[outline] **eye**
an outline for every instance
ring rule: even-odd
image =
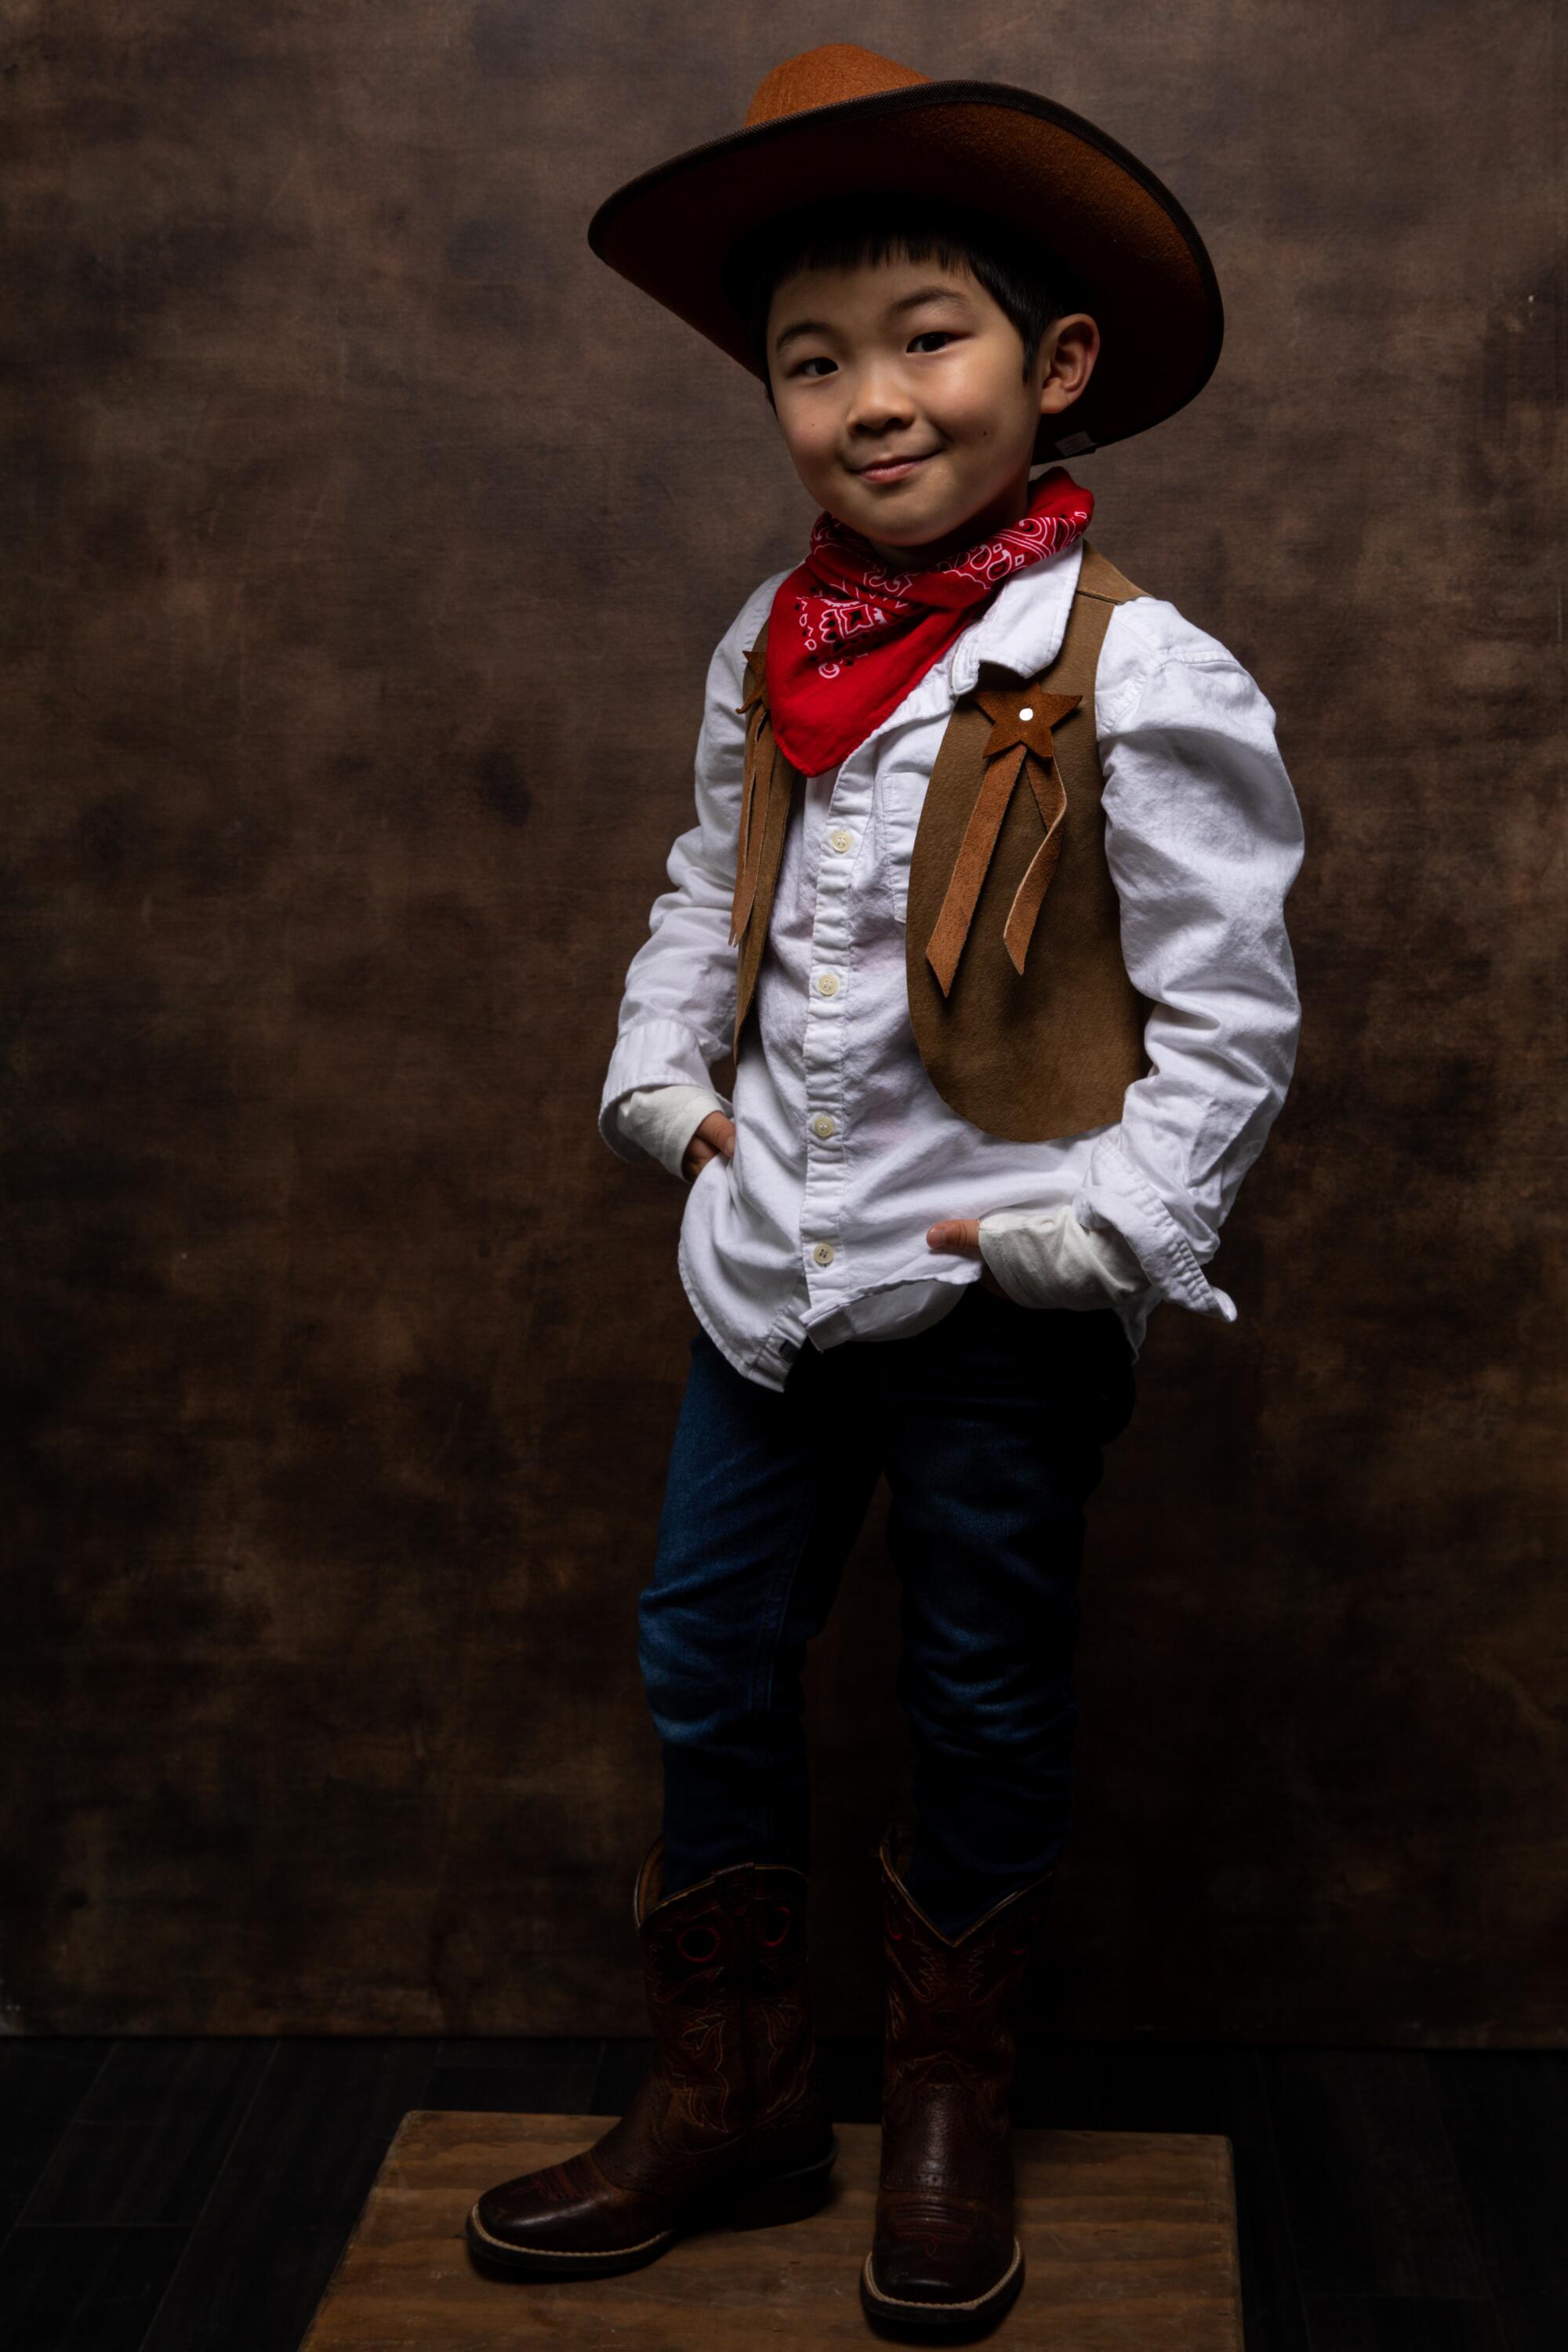
[[[931,330],[922,331],[911,339],[910,348],[914,349],[918,344],[929,341],[933,336],[944,342],[954,339],[952,331]]]
[[[826,354],[818,354],[802,362],[790,373],[795,375],[803,375],[805,370],[819,363],[831,370],[835,364]]]

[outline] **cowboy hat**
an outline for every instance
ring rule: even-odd
[[[1074,457],[1146,429],[1177,412],[1205,386],[1219,356],[1224,318],[1214,270],[1195,227],[1174,197],[1142,163],[1084,118],[1028,89],[990,81],[935,80],[852,44],[826,44],[776,65],[757,87],[742,130],[689,150],[630,180],[598,205],[586,231],[593,252],[763,380],[742,306],[727,288],[726,264],[740,242],[785,213],[828,197],[895,192],[952,200],[1023,231],[1068,268],[1100,329],[1102,343],[1088,386],[1068,410],[1042,417],[1034,462]]]

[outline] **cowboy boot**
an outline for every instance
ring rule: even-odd
[[[634,1901],[654,2043],[653,2061],[623,2116],[589,2148],[490,2188],[476,2200],[466,2223],[470,2246],[485,2262],[532,2275],[592,2278],[630,2270],[653,2260],[690,2229],[721,2220],[740,2230],[794,2221],[813,2213],[826,2198],[837,2147],[828,2118],[809,2004],[805,1911],[807,1878],[790,1865],[748,1862],[728,1866],[672,1896],[662,1896],[662,1839],[656,1840],[638,1874]]]
[[[920,2335],[951,2336],[980,2331],[1007,2310],[1024,2283],[1024,2255],[1014,2228],[1014,2183],[1009,2104],[1015,2062],[1016,2002],[1046,1906],[1052,1872],[1012,1893],[953,1940],[940,1932],[912,1900],[894,1866],[889,1837],[880,1846],[886,1995],[881,2159],[873,2243],[860,2275],[862,2305],[873,2322]]]

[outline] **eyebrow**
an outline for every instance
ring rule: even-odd
[[[949,285],[935,284],[921,288],[900,299],[889,306],[889,315],[895,317],[920,305],[935,300],[947,300],[967,307],[967,299],[961,290]],[[773,341],[773,353],[778,354],[788,341],[809,333],[831,334],[834,331],[828,323],[813,320],[802,320],[795,321],[780,331]]]

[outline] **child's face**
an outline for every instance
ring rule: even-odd
[[[1099,330],[1088,313],[1073,313],[1048,329],[1026,379],[1020,334],[1004,310],[973,278],[927,260],[889,259],[848,269],[801,268],[779,282],[769,308],[767,350],[776,415],[796,472],[820,506],[862,535],[896,568],[911,568],[957,551],[1021,516],[1029,502],[1028,473],[1039,416],[1065,409],[1086,386],[1099,350]],[[868,472],[873,460],[889,457],[917,460],[897,472]]]

